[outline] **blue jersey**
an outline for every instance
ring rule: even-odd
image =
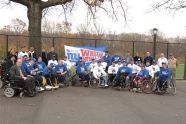
[[[117,55],[114,55],[111,60],[112,62],[115,61],[116,62],[121,61],[121,56]]]
[[[79,75],[83,75],[84,74],[88,71],[87,67],[83,64],[79,64],[77,67],[77,74]]]
[[[124,66],[120,68],[119,69],[116,76],[118,77],[119,76],[123,73],[127,73],[127,74],[130,78],[132,76],[132,72],[130,68],[125,66],[124,68]]]
[[[66,65],[57,65],[55,68],[55,72],[59,72],[59,71],[63,73],[67,71],[67,69]]]
[[[162,79],[169,80],[171,76],[171,72],[169,68],[164,69],[162,68],[161,67],[159,74],[159,78]]]
[[[109,56],[104,56],[103,58],[106,63],[107,63],[107,67],[108,67],[112,64],[111,60],[112,58],[108,55]]]
[[[142,70],[138,73],[137,78],[139,79],[143,78],[147,78],[150,77],[149,72],[148,70],[144,69],[145,70]]]
[[[46,67],[46,64],[43,62],[36,62],[34,66],[34,68],[38,68],[38,70],[39,72],[43,72]]]
[[[26,65],[26,66],[25,70],[24,70],[27,75],[32,75],[32,71],[34,70],[34,66],[29,63]]]
[[[27,73],[26,72],[26,69],[29,64],[29,61],[24,61],[22,64],[22,68],[23,72]]]

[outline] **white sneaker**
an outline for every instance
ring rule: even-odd
[[[44,88],[43,87],[39,87],[40,91],[44,91]]]
[[[51,90],[52,88],[52,86],[48,85],[46,86],[45,87],[46,90]]]
[[[105,87],[108,87],[108,84],[105,84]]]

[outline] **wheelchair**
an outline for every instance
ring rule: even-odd
[[[0,89],[1,89],[6,85],[9,83],[9,75],[8,71],[9,71],[6,66],[6,61],[4,61],[0,66]]]
[[[57,72],[56,76],[56,79],[57,83],[59,86],[59,88],[63,88],[68,87],[70,86],[69,79],[68,75],[69,76],[70,75],[65,74],[64,77],[64,81],[62,85],[61,82],[60,83],[57,75],[59,74]]]
[[[153,92],[153,83],[151,77],[147,77],[149,78],[145,78],[140,84],[138,82],[136,85],[135,81],[136,79],[135,77],[132,83],[133,84],[133,88],[136,88],[141,90],[137,92],[141,92],[144,93],[149,94]]]
[[[69,81],[71,82],[71,86],[84,87],[88,87],[89,85],[90,79],[91,79],[91,75],[89,73],[90,78],[89,81],[88,82],[84,79],[81,77],[76,73],[76,75],[75,73]]]
[[[102,88],[106,88],[105,84],[107,83],[104,79],[102,75],[100,78],[101,79],[95,79],[92,74],[89,82],[89,87],[94,88],[98,88],[98,87]]]
[[[176,87],[172,80],[163,80],[161,81],[161,85],[159,88],[157,84],[158,83],[158,79],[157,78],[154,82],[153,86],[153,90],[154,94],[156,94],[163,95],[167,93],[172,95],[176,95]]]
[[[130,88],[130,81],[128,80],[127,79],[128,74],[127,73],[123,73],[117,78],[115,77],[112,83],[112,88],[114,89],[121,90],[125,90],[125,89],[129,90]]]
[[[19,81],[14,80],[10,80],[10,82],[6,85],[4,87],[4,95],[9,98],[14,97],[17,93],[21,98],[24,97],[26,95],[32,97],[36,96],[37,92],[36,89],[33,89],[30,94],[29,92],[28,92],[26,88],[22,88],[16,83]]]

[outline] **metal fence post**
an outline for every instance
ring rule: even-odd
[[[7,40],[9,40],[9,36],[7,34],[6,36],[6,56],[8,59],[8,54],[9,50],[8,49],[9,45],[9,41]]]
[[[184,69],[184,80],[186,80],[186,56],[185,54],[185,58]]]
[[[167,43],[167,60],[169,57],[169,43]]]
[[[133,43],[132,54],[134,58],[135,47],[134,49],[135,45],[135,42],[133,40]]]
[[[97,46],[97,39],[95,39],[95,49]]]
[[[55,37],[52,38],[52,44],[54,48],[55,46]]]

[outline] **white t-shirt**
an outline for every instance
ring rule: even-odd
[[[90,67],[90,71],[93,72],[93,70],[96,66],[97,68],[97,63],[92,63],[88,66]]]
[[[118,68],[115,64],[114,68],[111,64],[111,66],[109,66],[108,70],[108,74],[117,74],[118,70]]]
[[[28,58],[29,56],[30,55],[26,52],[22,52],[22,51],[18,53],[18,59],[20,59],[24,56],[27,55]]]
[[[135,64],[131,65],[132,64],[128,64],[128,67],[132,70],[132,74],[135,74],[140,72],[141,70],[141,68]]]
[[[54,66],[58,65],[58,64],[57,60],[49,60],[48,62],[48,66]]]
[[[164,63],[168,64],[168,60],[164,57],[165,58],[159,58],[157,62],[158,66],[161,67],[162,67],[162,63]]]
[[[106,62],[102,62],[101,65],[104,71],[105,69],[106,71],[107,63]]]
[[[152,65],[152,66],[154,73],[154,74],[160,71],[160,67],[157,65]]]
[[[101,66],[100,67],[96,66],[93,70],[93,74],[94,78],[98,79],[102,76],[107,76],[107,73],[105,72]]]
[[[149,75],[153,78],[154,76],[154,72],[152,66],[144,67],[147,68],[145,69],[149,71]]]
[[[123,67],[123,64],[119,64],[121,65],[117,64],[115,65],[119,68]]]

